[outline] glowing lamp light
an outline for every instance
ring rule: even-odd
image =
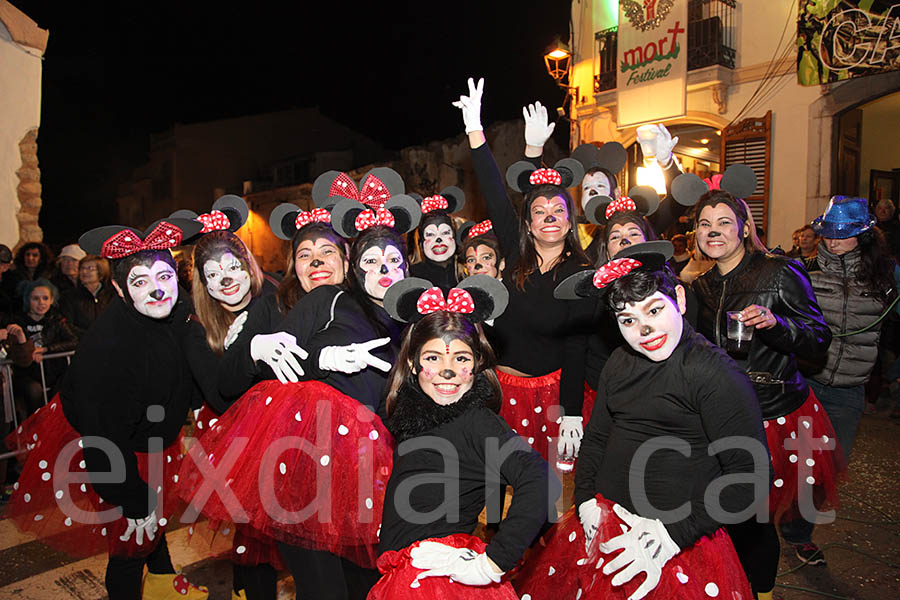
[[[638,185],[645,186],[649,186],[654,188],[658,194],[663,195],[667,194],[666,189],[665,179],[661,168],[658,163],[654,161],[649,167],[637,167],[636,179]]]
[[[704,139],[700,139],[700,143],[704,145],[708,144],[709,143],[709,139],[707,138],[702,138]]]
[[[557,37],[554,42],[546,50],[544,56],[545,63],[548,73],[558,84],[562,85],[562,81],[568,74],[572,54],[568,45]]]

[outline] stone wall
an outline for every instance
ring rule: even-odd
[[[17,216],[19,227],[19,246],[25,243],[42,241],[43,233],[38,223],[38,219],[42,203],[41,194],[40,172],[37,155],[37,143],[38,129],[31,129],[19,143],[19,147],[21,158],[21,167],[16,171],[19,181],[17,188],[17,195],[20,206]]]

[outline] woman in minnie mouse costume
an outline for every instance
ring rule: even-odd
[[[456,186],[449,186],[436,195],[430,196],[420,201],[422,219],[417,228],[418,252],[423,259],[410,265],[410,276],[427,279],[443,289],[450,289],[458,282],[456,257],[457,253],[456,230],[451,214],[460,210],[464,206],[465,198],[463,191]]]
[[[386,289],[406,276],[405,248],[399,235],[415,228],[420,214],[415,200],[393,190],[376,211],[349,197],[340,197],[329,215],[334,236],[358,237],[351,247],[349,263],[341,258],[333,238],[323,234],[324,222],[305,222],[316,217],[306,212],[278,207],[269,221],[275,231],[295,230],[294,276],[304,292],[272,333],[256,333],[254,309],[222,362],[233,364],[226,387],[254,378],[263,379],[242,396],[203,437],[200,464],[186,464],[181,475],[196,489],[210,479],[233,492],[234,503],[226,502],[218,495],[195,494],[190,504],[216,523],[241,522],[259,538],[276,540],[283,559],[303,594],[311,598],[364,598],[375,579],[375,549],[385,486],[391,465],[392,439],[376,414],[382,402],[386,379],[399,344],[400,328],[380,306]],[[374,174],[362,181],[365,192],[373,181],[384,182]],[[219,470],[214,476],[200,466],[203,462]],[[349,284],[344,285],[344,272],[349,270]],[[316,285],[320,277],[334,282]],[[274,370],[270,375],[260,362]]]
[[[534,164],[524,160],[513,164],[507,172],[507,181],[514,190],[524,192],[525,198],[521,215],[517,215],[486,141],[480,121],[480,111],[483,80],[477,85],[469,78],[469,96],[462,96],[454,105],[461,109],[472,152],[473,163],[506,264],[502,279],[510,294],[509,307],[495,322],[493,339],[498,359],[498,377],[504,392],[504,400],[500,413],[514,429],[547,459],[555,461],[557,453],[569,457],[576,457],[582,429],[582,411],[587,391],[585,387],[585,352],[587,333],[594,307],[593,300],[559,302],[553,299],[553,288],[566,277],[591,265],[576,238],[574,205],[566,188],[581,179],[583,172],[580,162],[565,158],[552,169],[536,169]],[[559,435],[556,447],[550,445]],[[565,410],[561,417],[559,405]]]
[[[583,439],[575,479],[575,505],[535,549],[515,581],[518,593],[533,599],[673,599],[728,598],[732,600],[752,600],[752,595],[722,521],[754,510],[759,503],[753,494],[768,487],[769,466],[759,410],[750,381],[725,354],[695,331],[682,317],[685,307],[684,291],[664,262],[673,254],[670,242],[660,241],[632,246],[599,268],[574,275],[560,285],[559,297],[601,296],[613,313],[627,345],[616,349],[605,367],[594,410]],[[720,488],[716,481],[725,476],[730,484]]]
[[[82,339],[57,398],[21,426],[19,433],[31,439],[33,445],[7,514],[21,527],[78,556],[91,555],[108,548],[106,586],[110,599],[207,598],[207,589],[194,586],[172,568],[165,537],[165,526],[177,506],[170,487],[182,461],[181,430],[191,404],[193,385],[182,348],[189,311],[188,304],[179,300],[175,263],[168,249],[201,230],[199,222],[167,218],[144,232],[120,226],[101,227],[85,233],[78,242],[86,252],[112,260],[113,284],[120,297],[112,302]]]
[[[540,455],[524,443],[496,413],[502,395],[493,368],[493,354],[477,323],[501,314],[509,297],[506,288],[493,278],[479,274],[465,279],[446,295],[428,281],[410,278],[389,289],[384,304],[395,319],[415,322],[408,329],[392,375],[388,399],[388,425],[398,444],[386,495],[380,540],[378,566],[383,576],[369,594],[369,600],[416,598],[457,599],[518,599],[503,573],[512,569],[553,510],[561,487]],[[488,496],[502,496],[501,487],[509,484],[515,489],[513,501],[500,529],[488,545],[472,535]],[[449,488],[439,482],[449,476],[459,485]],[[451,464],[459,468],[455,473],[448,473]]]

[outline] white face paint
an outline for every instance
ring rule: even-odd
[[[582,183],[582,195],[581,199],[582,207],[585,207],[589,200],[596,196],[611,196],[610,183],[608,178],[603,172],[598,172],[590,174],[584,176]]]
[[[456,244],[451,225],[444,223],[432,223],[425,227],[423,233],[423,248],[425,256],[430,260],[436,262],[444,262],[453,258],[456,250]]]
[[[224,305],[233,306],[241,303],[251,291],[251,276],[238,259],[230,251],[226,251],[218,260],[207,260],[203,266],[203,271],[206,282],[206,287],[210,296]]]
[[[663,361],[669,358],[679,342],[683,331],[683,314],[685,310],[685,292],[681,286],[676,286],[677,305],[671,298],[659,291],[637,303],[628,303],[623,310],[616,313],[616,317],[621,333],[631,348],[655,362]]]
[[[139,265],[133,267],[127,275],[127,290],[137,312],[154,319],[163,319],[170,314],[178,297],[178,281],[174,268],[164,261],[158,260],[150,267]]]
[[[388,288],[394,283],[403,279],[405,275],[403,268],[405,262],[402,252],[392,244],[388,244],[383,251],[379,246],[373,246],[364,251],[360,257],[358,266],[364,274],[364,288],[368,295],[379,301],[383,299]]]

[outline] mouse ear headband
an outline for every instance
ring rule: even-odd
[[[83,234],[79,239],[79,245],[85,252],[113,260],[120,259],[145,250],[165,250],[182,245],[184,240],[197,235],[202,227],[202,223],[190,219],[168,218],[156,222],[143,232],[134,228],[117,225],[98,227]]]
[[[670,241],[660,240],[631,245],[621,250],[617,255],[596,269],[583,270],[568,277],[559,284],[554,291],[554,298],[564,300],[574,300],[594,296],[601,296],[606,294],[608,286],[617,279],[636,270],[655,270],[661,268],[675,252]]]
[[[381,208],[391,198],[405,193],[405,185],[400,175],[392,169],[385,167],[378,167],[369,171],[362,179],[358,188],[351,177],[344,172],[334,171],[329,171],[317,177],[313,184],[312,197],[316,207],[330,209],[345,199],[351,199],[363,204],[374,210]]]
[[[335,231],[344,238],[355,238],[368,228],[375,226],[385,226],[393,229],[400,234],[408,233],[417,227],[421,218],[421,211],[417,202],[410,196],[403,194],[390,198],[381,208],[373,209],[357,201],[350,199],[342,199],[334,208],[331,214],[331,224]]]
[[[591,222],[598,225],[605,225],[609,219],[617,212],[628,211],[634,211],[645,217],[654,213],[658,208],[660,204],[659,196],[655,189],[649,186],[636,186],[629,191],[628,196],[623,196],[616,200],[608,196],[594,196],[587,203],[584,208],[585,217]]]
[[[330,225],[331,221],[331,213],[326,208],[316,208],[310,211],[305,211],[295,204],[291,203],[282,203],[274,209],[270,215],[269,224],[274,235],[280,239],[291,240],[297,231],[309,224],[322,223]]]
[[[245,200],[240,196],[229,194],[216,199],[209,213],[198,214],[188,209],[183,209],[173,212],[168,219],[186,219],[195,220],[201,223],[201,228],[197,235],[184,237],[183,243],[195,241],[200,235],[217,231],[228,231],[234,233],[246,223],[249,213],[249,208]]]
[[[602,169],[610,179],[610,190],[618,187],[616,176],[625,166],[627,159],[627,152],[620,142],[607,142],[598,147],[592,143],[581,144],[574,150],[571,157],[580,162],[585,172],[598,168]]]
[[[489,219],[476,223],[473,221],[467,221],[457,228],[457,244],[462,245],[465,241],[487,234],[493,235],[493,228],[492,223]]]
[[[509,187],[519,192],[526,193],[533,188],[539,185],[550,184],[566,188],[579,185],[584,176],[584,170],[580,162],[571,158],[564,158],[556,163],[553,168],[536,168],[534,164],[528,161],[519,161],[511,165],[507,171],[506,178]]]
[[[464,279],[455,287],[449,290],[445,297],[442,290],[427,280],[419,278],[406,278],[389,287],[384,298],[384,308],[394,319],[403,322],[416,322],[428,314],[441,311],[463,314],[472,324],[495,318],[502,314],[508,304],[509,294],[505,286],[498,280],[486,275],[474,275]]]
[[[438,194],[423,198],[416,194],[410,194],[420,205],[423,216],[432,212],[441,211],[449,215],[462,209],[465,204],[465,194],[458,186],[448,186]]]
[[[680,175],[672,182],[671,191],[673,197],[681,204],[687,206],[694,206],[704,194],[711,190],[721,189],[730,193],[733,197],[743,199],[754,194],[757,184],[757,177],[752,168],[743,164],[735,164],[728,167],[722,175],[715,175],[711,178],[703,180],[694,174],[688,173]]]

